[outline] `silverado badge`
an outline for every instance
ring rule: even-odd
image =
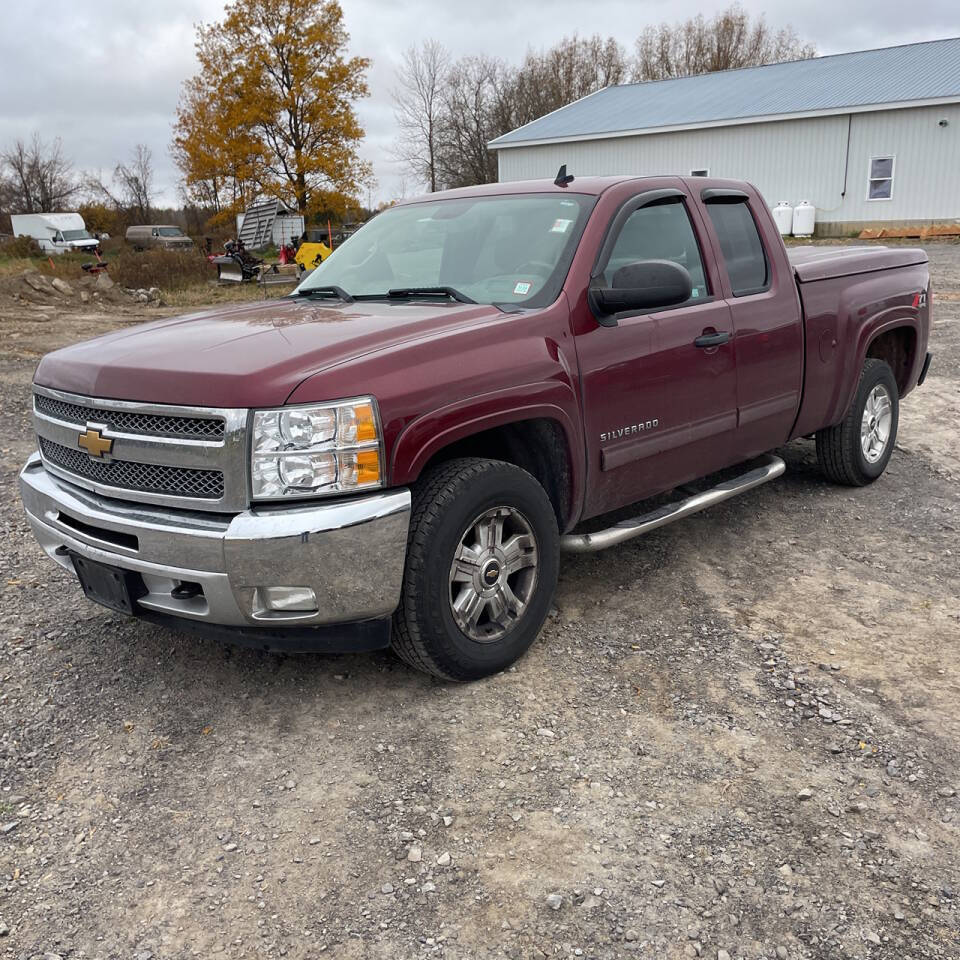
[[[80,447],[85,449],[91,457],[101,458],[112,450],[113,438],[104,438],[98,429],[88,426],[86,432],[79,435],[77,442]]]

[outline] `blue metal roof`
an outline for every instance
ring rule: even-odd
[[[607,87],[491,141],[493,149],[534,142],[562,140],[686,126],[712,126],[754,118],[875,108],[880,109],[892,104],[960,97],[960,37],[886,48],[862,51],[667,80]]]

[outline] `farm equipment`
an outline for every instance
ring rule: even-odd
[[[224,254],[209,258],[210,262],[216,266],[219,282],[240,282],[258,279],[260,274],[260,268],[264,261],[260,258],[255,257],[247,251],[243,241],[238,239],[237,241],[228,240],[224,246]]]
[[[332,253],[331,247],[322,242],[303,241],[296,252],[295,260],[302,272],[310,272]]]

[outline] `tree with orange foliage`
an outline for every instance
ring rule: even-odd
[[[368,93],[365,73],[370,60],[346,55],[348,38],[338,0],[231,0],[221,22],[197,27],[196,51],[201,70],[183,86],[171,152],[183,176],[184,191],[189,199],[214,209],[222,221],[243,208],[258,194],[277,196],[304,214],[345,208],[371,176],[370,167],[357,156],[363,132],[353,108],[356,101]]]

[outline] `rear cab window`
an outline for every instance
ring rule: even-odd
[[[708,200],[705,205],[720,245],[721,255],[725,264],[734,298],[765,292],[770,286],[770,265],[753,215],[746,198],[739,198],[732,201],[725,199]]]

